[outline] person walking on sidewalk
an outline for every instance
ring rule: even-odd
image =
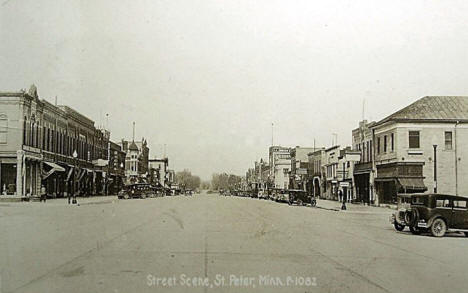
[[[46,189],[44,185],[41,186],[40,197],[40,202],[44,201],[44,203],[46,202],[47,194]]]

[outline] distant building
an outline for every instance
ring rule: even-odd
[[[109,194],[117,194],[122,188],[125,183],[125,164],[126,154],[122,150],[120,145],[109,140],[109,170],[108,168],[109,174]]]
[[[269,149],[269,156],[270,176],[270,180],[273,188],[288,189],[289,187],[289,174],[291,167],[291,159],[290,148],[286,147],[278,146],[271,146]]]
[[[148,182],[148,178],[149,172],[148,173],[149,155],[149,149],[147,145],[147,142],[143,137],[141,141],[128,141],[122,140],[120,144],[123,150],[126,154],[125,167],[125,171],[126,179],[127,183]]]
[[[338,177],[337,173],[340,154],[340,146],[336,145],[325,149],[324,153],[325,160],[322,164],[325,169],[325,176],[323,180],[323,197],[327,199],[331,199],[336,200],[338,199]]]
[[[312,147],[301,147],[297,146],[294,148],[290,148],[291,166],[289,178],[289,189],[298,189],[306,191],[312,193],[312,181],[308,181],[308,164],[309,166],[308,154],[315,151],[316,149]]]
[[[359,127],[352,131],[352,140],[353,150],[361,152],[360,161],[356,163],[354,170],[355,193],[356,201],[366,203],[374,203],[375,201],[373,191],[373,174],[372,170],[373,146],[373,139],[372,132],[370,128],[375,122],[368,123],[367,120],[359,121]]]
[[[322,197],[324,191],[325,185],[323,181],[326,177],[325,173],[326,169],[325,170],[324,163],[326,162],[325,149],[326,148],[322,148],[308,154],[308,173],[309,179],[312,183],[312,194],[316,197]]]
[[[169,187],[168,180],[169,182],[168,174],[168,170],[169,162],[168,158],[156,158],[154,159],[150,159],[149,162],[149,171],[151,175],[150,178],[150,182],[154,184],[159,184],[162,186]]]
[[[356,201],[354,178],[353,176],[355,163],[360,161],[361,157],[361,153],[358,151],[353,151],[351,147],[347,147],[344,149],[340,150],[340,156],[338,159],[337,174],[338,188],[341,192],[341,195],[344,196],[344,199],[350,202],[352,201]],[[343,201],[343,198],[337,198],[341,201]]]
[[[468,97],[452,96],[427,96],[383,119],[370,127],[373,133],[374,151],[375,190],[377,203],[392,203],[396,201],[396,193],[435,192],[468,196],[468,149],[465,145],[468,141]]]

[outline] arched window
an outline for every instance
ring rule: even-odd
[[[8,124],[8,120],[7,115],[3,114],[0,114],[0,143],[2,144],[6,144],[7,142]]]

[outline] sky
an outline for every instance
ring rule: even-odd
[[[422,97],[429,95],[468,95],[468,1],[322,1],[228,0],[74,1],[0,0],[0,91],[12,91],[36,85],[41,98],[70,106],[102,125],[109,127],[112,140],[132,139],[132,122],[136,123],[136,138],[145,137],[149,143],[151,157],[162,157],[165,144],[170,167],[176,170],[188,169],[207,180],[215,172],[226,172],[242,175],[260,158],[268,159],[268,148],[272,142],[276,145],[295,146],[330,146],[335,132],[341,145],[350,145],[352,131],[363,117],[369,120],[379,120]]]

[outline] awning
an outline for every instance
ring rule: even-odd
[[[84,176],[86,172],[86,170],[84,169],[82,169],[78,179],[78,182],[80,182]]]
[[[54,171],[62,172],[66,171],[64,170],[66,169],[61,166],[57,164],[50,162],[44,161],[44,163],[48,165],[54,169]]]
[[[64,172],[65,170],[65,169],[57,164],[50,162],[45,161],[42,163],[44,163],[52,168],[46,173],[44,175],[42,179],[44,180],[46,179],[55,172]]]
[[[71,165],[67,176],[66,181],[69,181],[71,177],[71,175],[73,172],[74,171],[74,167],[72,166]]]
[[[398,178],[398,182],[399,182],[403,189],[408,190],[419,190],[423,191],[427,190],[427,187],[424,185],[423,178]]]

